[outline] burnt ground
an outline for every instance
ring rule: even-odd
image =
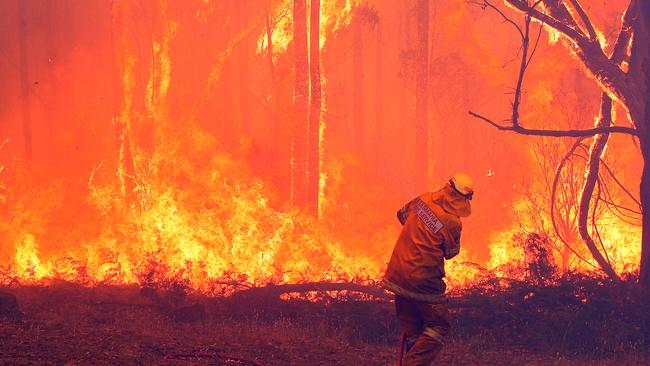
[[[385,301],[364,301],[327,297],[316,302],[296,300],[283,301],[277,298],[217,298],[172,291],[143,290],[136,286],[87,288],[67,283],[59,283],[45,287],[4,288],[0,290],[14,294],[24,315],[23,319],[0,317],[0,365],[342,365],[363,366],[395,364],[399,331],[392,314],[392,303]],[[539,321],[528,319],[520,326],[501,320],[524,315],[508,309],[492,314],[495,305],[504,299],[492,299],[496,303],[480,302],[469,312],[463,308],[452,308],[454,329],[439,359],[439,365],[650,365],[646,343],[625,347],[615,344],[590,351],[590,345],[566,341],[573,336],[573,326],[566,325],[563,332],[555,330],[553,324],[536,325]],[[517,337],[526,329],[537,333],[547,328],[548,334]]]

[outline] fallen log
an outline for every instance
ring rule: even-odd
[[[355,292],[369,295],[378,299],[391,300],[393,295],[378,286],[352,283],[311,282],[309,283],[289,284],[273,285],[273,284],[262,287],[255,287],[235,293],[231,298],[243,299],[261,297],[279,297],[284,294],[293,293],[322,292],[340,292],[342,291]]]
[[[385,290],[377,285],[367,285],[348,282],[342,283],[320,282],[309,282],[311,283],[288,284],[275,285],[271,284],[261,287],[253,287],[236,293],[228,298],[232,300],[248,300],[264,298],[275,298],[279,299],[281,295],[291,293],[326,292],[338,292],[342,291],[353,292],[369,295],[377,300],[390,301],[394,299],[394,294]],[[469,308],[474,306],[460,296],[447,296],[447,299],[449,308]]]

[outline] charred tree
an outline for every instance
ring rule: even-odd
[[[279,94],[277,91],[275,66],[273,58],[273,51],[274,47],[273,40],[273,27],[271,23],[271,17],[270,10],[267,10],[265,17],[265,27],[267,47],[266,58],[269,69],[270,82],[269,101],[267,109],[267,116],[270,129],[273,133],[273,142],[275,157],[272,163],[277,176],[275,178],[279,180],[280,172],[287,170],[286,164],[283,164],[283,159],[278,158],[282,155],[282,131],[277,114],[278,109],[278,100]]]
[[[416,10],[417,22],[417,38],[415,70],[415,81],[416,85],[415,92],[415,172],[416,186],[420,189],[426,189],[428,177],[428,166],[429,162],[428,155],[429,150],[428,113],[428,75],[429,53],[428,43],[429,37],[429,0],[417,0]]]
[[[308,205],[308,181],[307,177],[308,167],[308,146],[309,142],[308,119],[309,110],[308,105],[309,81],[309,72],[307,28],[306,0],[293,0],[293,13],[294,35],[293,41],[294,53],[294,69],[295,67],[293,102],[292,141],[292,148],[291,201],[294,206],[304,208]]]
[[[308,129],[309,138],[308,149],[307,193],[307,208],[311,215],[318,216],[319,189],[320,167],[320,130],[321,100],[322,96],[321,87],[320,60],[320,0],[311,0],[310,17],[309,57],[310,83],[310,103]]]
[[[639,85],[638,97],[640,104],[638,108],[638,117],[633,117],[635,123],[640,132],[640,145],[644,163],[640,186],[640,200],[643,214],[642,223],[642,252],[640,262],[640,283],[645,287],[650,289],[650,44],[650,1],[632,1],[631,8],[635,3],[640,7],[639,16],[634,27],[634,43],[632,49],[632,57],[630,63],[630,80],[635,80]]]
[[[367,86],[366,73],[369,71],[366,66],[368,61],[364,58],[365,42],[365,34],[366,30],[373,31],[379,22],[379,17],[375,9],[367,4],[357,4],[352,11],[352,18],[350,30],[352,38],[352,140],[353,147],[363,165],[369,162],[369,155],[373,153],[373,143],[377,144],[376,139],[373,139],[373,133],[378,132],[373,129],[372,123],[373,119],[368,117],[366,107],[366,100],[364,96],[367,92],[366,84]],[[381,58],[377,57],[376,61],[381,68]],[[377,51],[379,56],[381,45],[378,45]],[[380,93],[379,86],[376,91]]]
[[[598,248],[593,238],[589,232],[588,219],[594,190],[599,176],[600,162],[610,135],[606,133],[595,136],[591,148],[588,164],[587,173],[580,200],[578,226],[580,236],[589,250],[592,256],[596,261],[600,267],[610,278],[619,279],[619,277],[612,267],[611,263],[605,258]],[[610,97],[603,93],[601,104],[600,114],[597,126],[601,128],[608,127],[612,124],[612,118],[611,114],[612,106],[612,101]]]
[[[112,47],[117,67],[115,79],[115,96],[116,114],[113,120],[114,137],[118,156],[117,175],[120,185],[120,192],[123,198],[128,201],[133,198],[133,192],[135,187],[131,178],[135,175],[135,168],[132,151],[131,123],[133,99],[135,91],[135,60],[128,33],[128,19],[130,12],[128,1],[117,1],[112,4]]]
[[[598,40],[597,33],[588,15],[578,0],[541,0],[532,4],[524,0],[504,0],[511,6],[526,15],[526,26],[525,31],[488,1],[484,0],[484,7],[495,9],[504,19],[517,28],[524,44],[522,60],[513,106],[511,125],[501,125],[486,117],[471,112],[469,113],[501,130],[530,135],[559,137],[566,136],[580,137],[612,133],[623,133],[632,135],[639,139],[639,144],[644,163],[640,185],[640,202],[642,210],[642,235],[639,283],[644,287],[650,289],[650,217],[646,214],[650,208],[650,131],[650,54],[650,2],[639,0],[631,0],[626,10],[621,28],[611,56],[607,56],[603,47]],[[523,127],[518,119],[518,109],[521,92],[521,82],[530,60],[527,53],[528,34],[531,18],[539,21],[546,27],[560,33],[568,46],[578,58],[588,72],[596,78],[604,93],[624,106],[628,111],[633,127],[617,126],[597,126],[591,129],[577,130],[549,130],[531,129]],[[599,141],[596,137],[591,152]],[[537,8],[538,4],[544,4],[544,9]],[[607,269],[603,267],[603,271],[609,274]],[[600,164],[596,161],[589,164]]]

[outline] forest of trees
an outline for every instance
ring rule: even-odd
[[[50,1],[46,15],[32,0],[3,4],[6,51],[2,60],[3,94],[10,102],[0,109],[5,121],[2,165],[9,167],[14,157],[24,157],[43,170],[43,187],[54,181],[73,181],[74,190],[88,189],[88,173],[114,168],[125,209],[141,202],[149,192],[148,180],[159,177],[164,168],[151,165],[167,136],[183,139],[180,126],[197,126],[215,138],[229,159],[243,164],[242,173],[259,181],[272,208],[278,212],[300,211],[346,236],[369,241],[378,258],[390,249],[388,240],[392,211],[421,191],[436,188],[457,170],[475,175],[480,193],[463,235],[472,262],[488,260],[487,236],[510,229],[517,213],[513,202],[524,201],[530,217],[539,217],[537,224],[525,219],[527,229],[550,232],[565,270],[579,262],[589,262],[614,279],[621,277],[606,248],[617,245],[597,232],[608,212],[623,216],[622,225],[643,226],[640,283],[650,283],[648,216],[641,214],[648,205],[648,158],[647,123],[648,5],[641,0],[621,0],[604,7],[589,8],[577,1],[466,1],[438,3],[426,0],[401,2],[369,1],[267,0],[254,7],[241,2],[217,4],[208,1],[189,8],[179,1],[155,1],[112,1],[85,7],[64,1]],[[501,129],[535,137],[528,139],[502,133]],[[364,217],[350,229],[348,217]],[[535,165],[535,176],[518,184]],[[595,127],[588,127],[594,114],[600,116]],[[640,175],[639,190],[629,189]],[[486,116],[508,115],[497,122]],[[477,116],[489,124],[473,123]],[[511,95],[511,106],[502,94]]]
[[[440,189],[455,172],[466,172],[476,181],[470,216],[462,219],[461,252],[443,266],[445,309],[452,327],[440,356],[441,364],[560,364],[593,365],[648,364],[650,308],[650,0],[200,0],[0,0],[0,328],[0,364],[148,364],[204,363],[266,365],[308,364],[393,365],[402,329],[394,314],[396,297],[379,286],[401,227],[394,212],[421,193]]]

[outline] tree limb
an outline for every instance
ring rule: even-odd
[[[594,240],[590,235],[587,224],[590,209],[590,205],[599,174],[600,161],[610,134],[600,134],[594,138],[591,148],[586,177],[581,196],[578,225],[579,233],[585,244],[591,253],[593,257],[607,276],[614,280],[620,280],[620,278],[609,263],[598,249]],[[599,120],[596,127],[608,127],[611,123],[612,99],[603,91],[602,97]]]
[[[575,151],[581,144],[584,139],[584,137],[578,139],[563,158],[558,165],[555,175],[552,188],[551,197],[551,221],[556,235],[569,250],[579,259],[591,266],[597,268],[595,265],[588,261],[579,254],[571,247],[563,236],[559,234],[559,230],[555,216],[555,199],[559,182],[560,175],[564,166],[568,161]]]
[[[378,286],[366,285],[351,283],[312,282],[310,283],[271,285],[262,287],[256,287],[236,293],[234,297],[264,296],[271,297],[278,297],[283,294],[295,292],[302,293],[316,291],[349,291],[363,293],[379,298],[388,300],[393,298],[393,296]]]
[[[628,190],[613,172],[612,170],[605,161],[601,161],[602,166],[606,169],[609,174],[613,179],[616,184],[622,189],[631,200],[639,206],[639,209],[641,209],[641,204],[639,200]]]
[[[506,22],[510,24],[517,30],[519,34],[522,41],[525,37],[523,32],[518,24],[508,17],[497,7],[492,4],[489,1],[485,0],[481,3],[475,3],[479,5],[484,9],[488,7],[492,9],[496,12],[503,18],[504,22]]]
[[[471,111],[467,113],[476,118],[485,121],[499,130],[506,131],[510,131],[525,135],[559,137],[587,137],[605,133],[622,133],[640,137],[640,132],[633,128],[621,126],[597,127],[589,129],[579,130],[554,130],[530,129],[519,126],[507,126],[501,125],[484,116]]]
[[[592,39],[583,34],[580,30],[576,29],[577,25],[564,4],[558,0],[545,0],[544,3],[550,13],[549,15],[533,8],[525,0],[506,0],[507,4],[560,32],[568,39],[575,53],[592,75],[594,75],[603,88],[612,96],[621,101],[629,108],[628,102],[633,99],[629,83],[620,67],[607,56],[596,39]],[[632,18],[632,14],[628,15],[633,8],[629,7],[625,18]]]
[[[530,25],[531,20],[530,16],[526,16],[525,25],[524,37],[522,40],[522,54],[520,68],[516,86],[514,99],[512,111],[513,111],[511,120],[513,127],[519,127],[519,123],[518,120],[519,114],[518,110],[521,99],[521,89],[523,84],[523,80],[528,63],[528,56]]]
[[[331,292],[346,291],[356,292],[366,294],[385,301],[393,300],[395,296],[376,285],[365,285],[348,282],[342,283],[320,282],[308,282],[310,283],[271,285],[263,287],[255,287],[245,290],[240,291],[228,298],[224,299],[225,301],[232,300],[251,299],[258,300],[262,298],[279,298],[281,294],[294,293],[319,292],[333,291]],[[447,296],[448,300],[448,306],[451,308],[465,308],[475,306],[460,296]]]
[[[587,41],[587,40],[580,30],[572,27],[554,17],[534,8],[528,4],[528,2],[524,0],[506,0],[507,3],[516,9],[545,24],[565,35],[573,41],[577,43],[580,41]]]
[[[592,210],[591,218],[592,224],[592,229],[596,235],[603,253],[604,253],[608,264],[611,266],[611,261],[599,231],[597,224],[598,209],[601,199],[602,190],[600,177],[597,181],[597,186],[598,194],[596,195],[596,199],[593,205]]]
[[[573,6],[580,17],[586,29],[588,34],[591,39],[597,39],[597,35],[594,27],[586,13],[583,8],[579,3],[578,0],[570,0]]]

